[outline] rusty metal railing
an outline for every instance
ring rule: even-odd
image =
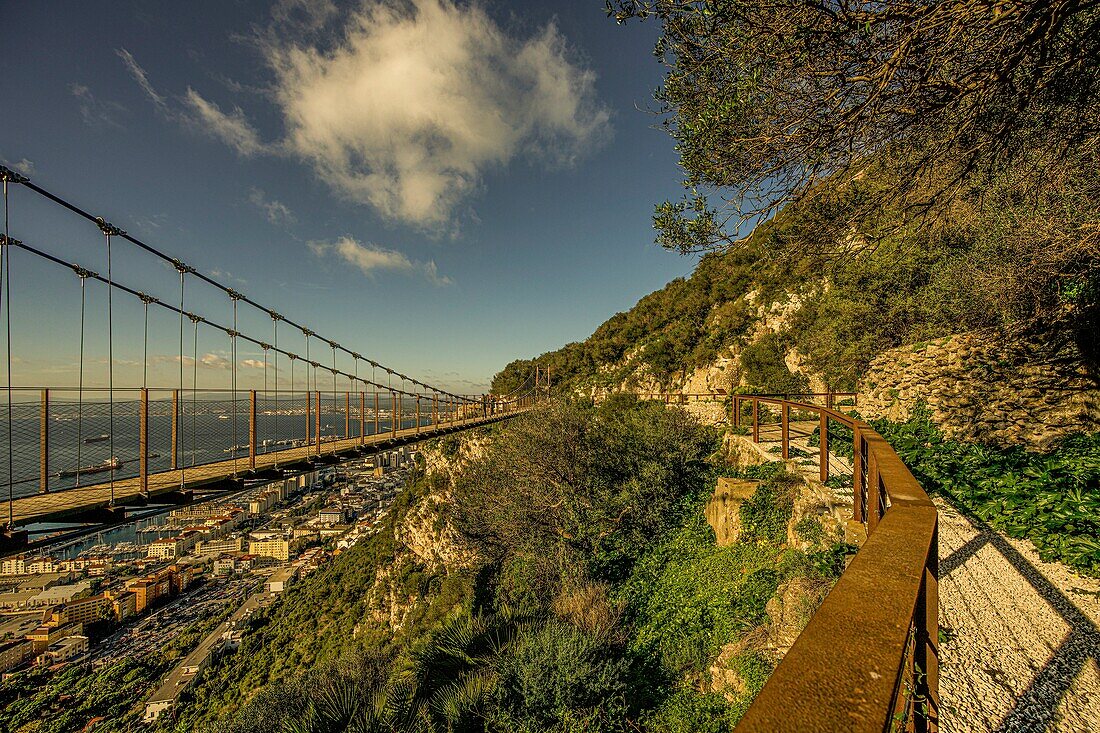
[[[830,393],[822,396],[826,405],[762,395],[730,395],[734,426],[741,427],[744,408],[751,407],[751,436],[760,443],[761,409],[765,404],[778,408],[782,457],[789,458],[791,412],[816,414],[820,436],[819,458],[821,481],[828,481],[831,423],[850,429],[853,452],[853,520],[866,525],[866,541],[761,690],[736,729],[741,733],[785,731],[937,731],[938,725],[938,516],[934,504],[889,444],[868,423],[834,409],[835,399],[855,396]]]
[[[766,397],[733,396],[734,423],[740,424],[742,403],[752,404],[754,440],[759,441],[760,404],[778,405],[783,456],[789,456],[790,412],[817,413],[819,422],[821,479],[828,480],[830,421],[848,427],[853,435],[853,519],[866,525],[868,538],[770,678],[738,726],[738,731],[818,730],[823,731],[935,731],[938,727],[938,562],[937,511],[931,500],[889,444],[867,423],[827,406]]]

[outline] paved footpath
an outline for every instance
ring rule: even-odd
[[[978,521],[967,518],[943,499],[936,499],[939,510],[940,598],[940,662],[941,730],[945,733],[1017,733],[1039,731],[1058,733],[1100,733],[1100,580],[1081,577],[1059,563],[1044,563],[1029,541],[1011,539]],[[808,423],[792,425],[791,444],[816,458],[817,450],[805,438],[815,427]],[[851,475],[851,464],[845,459],[830,455],[831,471]],[[773,429],[767,435],[768,446],[778,441]],[[808,475],[817,474],[814,467],[802,466]]]
[[[1023,731],[1094,732],[1100,729],[1100,581],[1079,577],[1060,564],[1042,562],[1030,542],[1010,539],[977,521],[971,521],[944,501],[936,500],[940,508],[941,718],[944,733],[979,731],[1014,732]]]

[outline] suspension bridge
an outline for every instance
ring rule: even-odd
[[[0,480],[6,505],[1,519],[0,554],[125,520],[134,510],[201,500],[215,494],[310,471],[320,463],[332,463],[519,415],[548,393],[548,373],[536,374],[509,395],[457,394],[408,375],[341,344],[194,267],[30,181],[27,177],[0,165],[5,225],[0,243],[0,323],[5,335],[5,403],[0,420]],[[21,283],[19,267],[32,265],[67,272],[79,294],[75,384],[13,384],[13,364],[26,362],[13,344],[13,334],[35,329],[34,323],[13,323],[13,307],[24,293],[12,287]],[[12,232],[13,192],[17,188],[44,202],[50,215],[73,217],[100,242],[95,258],[103,267],[67,260],[44,241],[31,241]],[[133,337],[134,308],[141,324],[140,380],[120,374],[119,341]],[[163,279],[133,274],[141,257],[174,273],[175,286],[167,292]],[[215,335],[228,347],[226,358],[199,349]],[[200,385],[200,371],[217,373],[229,384]],[[163,373],[164,363],[174,371],[170,383],[153,383],[149,371]],[[220,297],[228,319],[202,314]],[[163,354],[164,331],[173,330],[173,353]],[[93,385],[89,372],[105,363],[106,377]],[[91,346],[94,339],[105,343],[105,353],[94,359]],[[36,340],[54,340],[57,334],[35,332]],[[242,360],[239,348],[263,357]],[[150,353],[151,340],[159,343],[161,353]],[[150,326],[151,318],[172,323]],[[129,307],[128,321],[118,311]]]

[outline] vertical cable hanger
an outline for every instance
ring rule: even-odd
[[[197,356],[198,328],[200,317],[192,313],[187,315],[193,324],[193,368],[192,391],[192,413],[191,418],[192,428],[191,435],[192,439],[191,462],[192,467],[196,466],[197,443],[197,386],[198,360]]]
[[[231,345],[231,399],[232,421],[231,431],[232,435],[232,444],[231,453],[233,461],[233,476],[237,475],[238,434],[237,429],[237,317],[237,302],[242,296],[234,290],[229,292],[232,303],[233,326],[229,333]]]
[[[115,505],[115,488],[114,484],[116,472],[121,465],[115,454],[114,388],[113,333],[113,294],[112,257],[112,237],[124,235],[124,231],[100,218],[95,221],[105,236],[107,260],[108,336],[108,379],[109,409],[109,445],[111,456],[109,460],[110,474],[110,507]]]
[[[5,310],[6,324],[6,414],[8,445],[7,455],[8,511],[8,530],[14,530],[13,511],[14,472],[13,467],[12,426],[11,345],[10,286],[10,216],[8,182],[18,182],[18,175],[6,168],[0,168],[0,176],[3,180],[4,232],[2,247],[0,251],[0,287],[3,297],[0,301],[0,306]]]
[[[270,314],[273,324],[274,368],[273,368],[275,407],[275,438],[276,442],[275,463],[275,467],[278,468],[279,444],[280,437],[279,430],[279,390],[278,357],[279,353],[278,344],[278,323],[281,318],[277,313],[271,310]]]
[[[177,435],[173,436],[174,443],[172,447],[173,454],[177,456],[177,465],[172,467],[180,469],[180,490],[184,490],[186,473],[186,461],[178,460],[178,456],[183,452],[184,441],[179,412],[181,403],[181,399],[185,399],[184,362],[185,283],[188,267],[178,260],[172,261],[180,275],[179,337],[179,391],[175,401],[173,418],[177,428]]]
[[[77,451],[75,487],[80,487],[83,436],[82,432],[83,406],[84,360],[85,342],[86,280],[92,273],[82,268],[74,268],[80,279],[80,328],[78,370],[78,403],[77,426]]]

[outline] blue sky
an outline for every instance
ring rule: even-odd
[[[1,82],[0,157],[38,183],[336,341],[386,364],[458,392],[478,392],[503,364],[585,338],[603,320],[692,267],[692,262],[653,246],[652,204],[682,193],[672,142],[647,112],[662,72],[652,54],[656,24],[617,26],[605,17],[601,2],[452,4],[439,0],[403,4],[98,2],[56,4],[8,2],[0,5],[5,61]],[[74,274],[13,252],[14,382],[25,384],[76,382],[80,287]],[[17,188],[11,192],[11,236],[105,273],[104,241],[95,228]],[[141,303],[121,296],[115,302],[116,379],[134,384],[145,360]],[[166,300],[179,297],[177,275],[129,245],[117,243],[112,265],[115,278]],[[85,383],[103,383],[106,371],[105,292],[87,285]],[[178,372],[178,320],[151,315],[150,383],[172,386]],[[223,334],[203,332],[196,350],[188,328],[186,352],[199,355],[202,386],[228,386],[229,345]],[[227,297],[193,287],[187,308],[225,323],[232,318]],[[262,314],[239,312],[239,330],[267,338],[272,324]],[[262,373],[241,366],[240,383],[256,386]],[[283,333],[281,344],[301,352],[301,338]],[[262,357],[241,345],[237,363]]]

